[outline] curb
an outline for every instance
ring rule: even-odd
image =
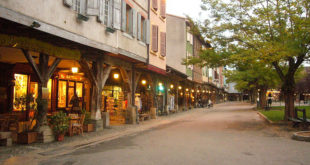
[[[297,132],[293,133],[292,138],[294,140],[301,141],[310,142],[310,136],[303,136],[298,134],[301,133],[309,133],[310,135],[310,131],[299,131],[301,132]]]
[[[264,115],[260,112],[257,112],[257,113],[263,120],[269,124],[274,124],[276,123],[270,120]]]

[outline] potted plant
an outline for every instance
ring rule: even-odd
[[[65,140],[64,139],[64,136],[67,131],[68,131],[69,127],[69,117],[63,112],[61,111],[50,117],[50,124],[54,133],[56,137],[56,140],[61,141]]]
[[[90,112],[85,111],[87,110],[82,110],[82,113],[86,115],[85,116],[83,127],[83,131],[86,132],[90,132],[94,131],[94,124],[91,123],[91,116]]]

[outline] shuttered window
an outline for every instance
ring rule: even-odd
[[[143,28],[142,17],[141,15],[138,11],[137,16],[137,39],[140,40],[141,40],[141,38],[143,35],[142,30],[143,32]]]
[[[161,53],[160,53],[162,57],[165,57],[166,55],[166,33],[162,32],[161,31],[160,35]]]
[[[103,23],[104,23],[105,11],[105,0],[99,0],[99,14],[97,18],[97,21]]]
[[[151,36],[150,32],[151,28],[150,30],[150,20],[146,20],[145,23],[145,34],[144,32],[145,36],[145,40],[146,44],[150,44],[150,34]]]
[[[121,0],[114,0],[114,16],[113,27],[116,29],[120,30],[121,26]]]
[[[133,34],[133,12],[132,8],[128,5],[126,5],[126,32],[129,34]]]
[[[108,25],[108,24],[109,18],[108,20],[109,16],[109,6],[110,0],[105,0],[104,7],[104,24],[107,25]]]
[[[154,10],[158,10],[158,1],[156,0],[152,0],[152,7]]]
[[[158,52],[158,26],[154,25],[152,25],[152,51],[157,52]]]
[[[73,1],[71,0],[63,0],[63,2],[66,6],[71,7],[73,5]]]
[[[162,18],[166,18],[166,0],[161,0],[160,7],[160,15]]]
[[[79,1],[79,6],[78,13],[84,16],[86,16],[86,0],[77,0],[78,3]]]
[[[87,7],[86,14],[92,16],[98,16],[99,14],[99,0],[87,0]]]
[[[133,13],[132,18],[132,35],[133,37],[137,37],[137,11],[134,9],[132,9],[132,15]]]

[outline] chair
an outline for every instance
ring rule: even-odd
[[[77,133],[78,134],[82,134],[83,136],[83,127],[85,116],[85,114],[82,114],[78,122],[76,123],[72,123],[72,132],[73,134]]]

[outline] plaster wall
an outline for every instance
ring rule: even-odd
[[[113,33],[106,32],[106,26],[103,24],[98,22],[96,16],[89,16],[89,21],[82,21],[77,19],[77,12],[68,7],[64,5],[62,0],[0,0],[0,7],[2,7],[13,11],[19,14],[29,17],[35,21],[42,22],[70,33],[71,36],[76,37],[81,37],[87,39],[87,43],[88,42],[100,49],[106,51],[111,51],[116,54],[122,54],[128,56],[128,55],[140,57],[140,59],[146,59],[147,55],[147,50],[146,45],[141,43],[135,38],[130,37],[119,30],[117,30]],[[137,11],[147,16],[147,0],[126,0],[132,4]],[[47,33],[53,33],[47,30],[49,29],[44,29]],[[45,27],[39,27],[38,30],[42,30],[40,29]],[[30,26],[32,22],[28,24]],[[69,35],[65,34],[64,36]]]
[[[158,9],[157,11],[153,9],[152,4],[151,2],[150,17],[150,47],[149,64],[150,64],[164,70],[166,70],[166,58],[168,57],[163,57],[160,55],[161,47],[160,40],[161,42],[160,34],[161,32],[165,32],[167,36],[166,29],[166,19],[162,18],[160,15],[161,6],[160,3],[161,0],[159,0],[157,1],[158,5]],[[158,27],[158,50],[157,52],[153,52],[151,48],[152,44],[152,25],[157,25]],[[166,51],[167,53],[167,50]]]
[[[185,60],[186,58],[186,20],[185,18],[171,15],[167,15],[167,20],[166,18],[167,24],[167,66],[171,67],[182,73],[186,74],[186,66],[181,64],[184,58]]]

